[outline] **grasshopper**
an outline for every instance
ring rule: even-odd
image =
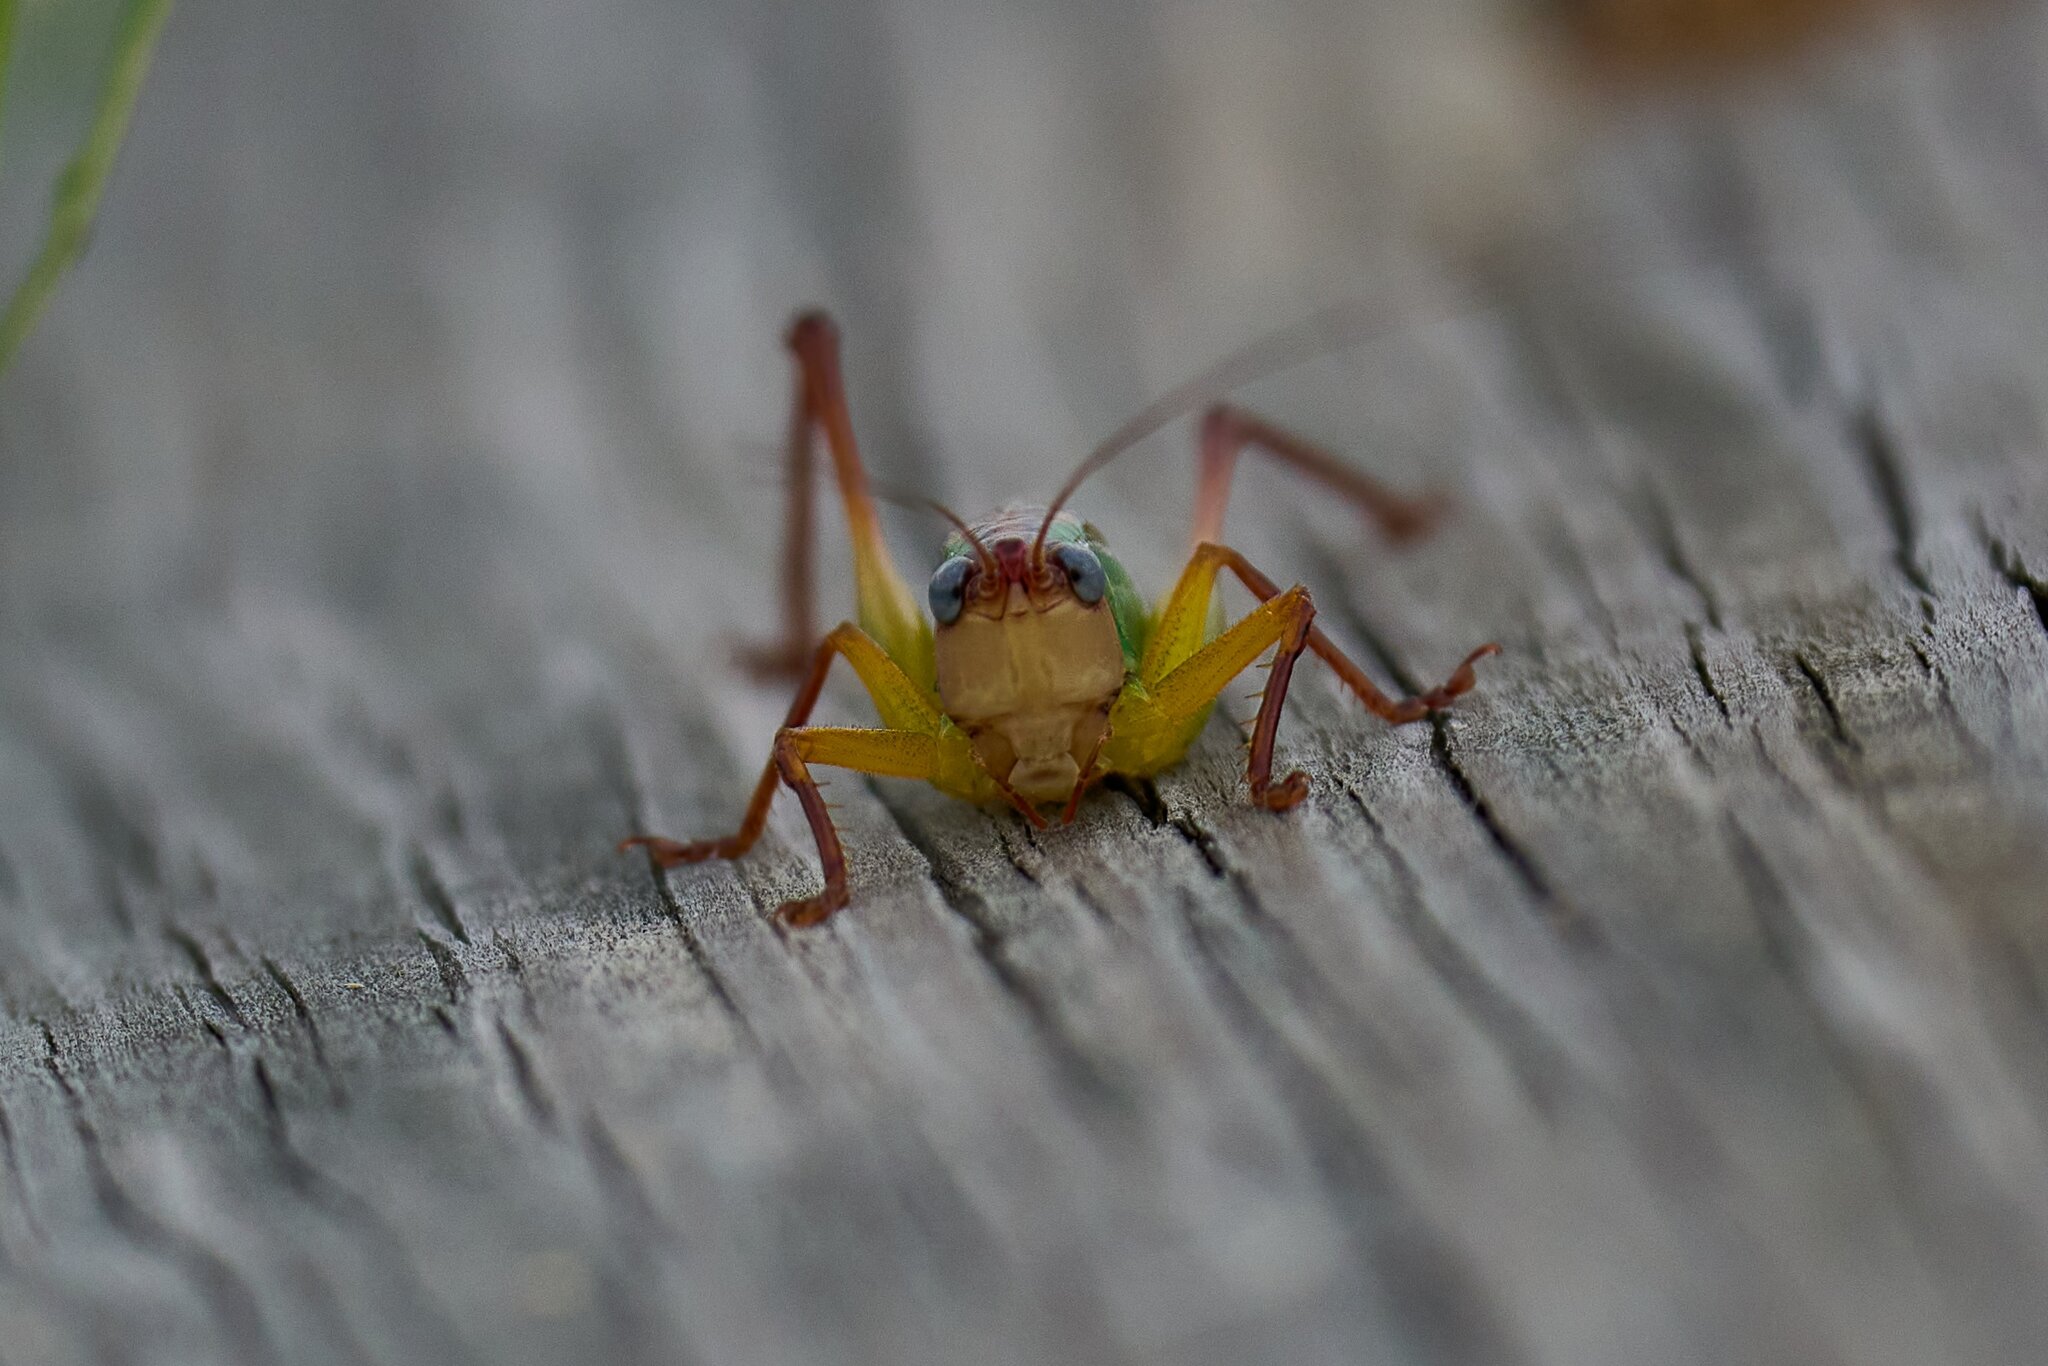
[[[844,851],[811,768],[825,766],[925,782],[973,804],[1010,807],[1035,828],[1073,819],[1087,790],[1110,777],[1145,778],[1179,763],[1198,736],[1223,688],[1270,650],[1275,652],[1250,736],[1248,779],[1252,801],[1277,813],[1301,803],[1310,785],[1300,770],[1273,777],[1274,741],[1294,666],[1305,649],[1324,659],[1366,707],[1392,725],[1425,720],[1474,687],[1474,664],[1499,650],[1491,643],[1471,652],[1442,685],[1415,698],[1390,698],[1314,625],[1315,605],[1302,585],[1284,590],[1219,539],[1238,456],[1255,448],[1329,487],[1398,540],[1426,532],[1440,510],[1436,501],[1396,495],[1315,446],[1237,406],[1211,405],[1201,421],[1193,552],[1172,591],[1150,608],[1096,528],[1063,509],[1084,478],[1139,438],[1219,391],[1230,366],[1154,404],[1087,458],[1046,508],[1012,508],[972,524],[933,504],[954,526],[920,608],[888,551],[852,427],[833,321],[816,311],[799,314],[785,335],[798,373],[787,448],[791,477],[782,640],[747,656],[756,670],[802,677],[737,832],[689,844],[646,834],[625,839],[619,849],[644,848],[659,868],[744,856],[764,830],[778,782],[796,794],[816,842],[824,883],[821,893],[780,906],[776,917],[793,926],[817,925],[850,902]],[[832,462],[852,546],[857,619],[816,636],[811,512],[816,437],[821,434]],[[880,717],[880,728],[807,725],[836,657],[850,664]],[[1260,607],[1225,629],[1212,626],[1212,593],[1226,569],[1260,600]]]

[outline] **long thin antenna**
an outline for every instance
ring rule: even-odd
[[[1396,331],[1456,316],[1477,307],[1484,280],[1467,286],[1450,307],[1425,319],[1389,316],[1388,301],[1355,301],[1339,304],[1254,341],[1148,404],[1103,441],[1077,466],[1050,503],[1033,544],[1033,563],[1040,563],[1049,530],[1062,507],[1090,476],[1169,422],[1234,389],[1272,375],[1307,360],[1364,345]]]
[[[871,496],[896,506],[936,512],[960,532],[974,550],[978,564],[985,573],[1000,574],[999,562],[973,529],[961,516],[945,505],[929,497],[884,487],[876,487],[871,484],[869,490]]]

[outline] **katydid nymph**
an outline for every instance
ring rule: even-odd
[[[792,475],[782,641],[749,656],[758,669],[802,678],[736,833],[693,843],[636,834],[619,848],[643,847],[660,868],[743,856],[762,834],[778,783],[796,794],[815,839],[825,884],[820,894],[780,906],[777,916],[792,926],[818,925],[851,899],[843,849],[811,769],[818,765],[925,782],[973,804],[1010,807],[1034,827],[1073,819],[1087,790],[1108,777],[1146,778],[1178,763],[1194,743],[1222,689],[1271,650],[1274,656],[1250,736],[1248,779],[1252,801],[1276,813],[1295,807],[1309,791],[1304,773],[1273,774],[1275,736],[1294,667],[1304,649],[1325,660],[1368,709],[1395,726],[1426,719],[1475,686],[1474,665],[1499,647],[1476,648],[1438,688],[1399,701],[1383,692],[1314,625],[1315,608],[1305,587],[1280,588],[1219,539],[1238,455],[1257,449],[1332,489],[1398,540],[1427,531],[1439,509],[1433,500],[1403,498],[1353,470],[1330,454],[1236,406],[1211,406],[1202,419],[1192,554],[1173,589],[1149,608],[1098,530],[1064,509],[1082,479],[1166,420],[1201,404],[1266,362],[1252,351],[1153,405],[1090,455],[1046,508],[1009,509],[972,524],[940,508],[955,526],[920,609],[886,545],[851,423],[834,324],[820,312],[799,314],[785,337],[798,371],[787,451]],[[813,627],[811,495],[816,438],[823,435],[851,534],[857,617],[819,637]],[[850,664],[880,715],[880,728],[807,725],[836,657]],[[1212,629],[1212,594],[1227,569],[1261,604],[1227,629]]]

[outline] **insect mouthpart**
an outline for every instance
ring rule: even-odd
[[[1033,572],[1029,543],[1021,537],[1010,536],[998,539],[990,547],[1003,583],[1030,586],[1036,577]]]

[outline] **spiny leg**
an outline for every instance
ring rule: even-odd
[[[1333,643],[1318,627],[1310,629],[1307,647],[1327,663],[1372,712],[1393,725],[1409,724],[1444,710],[1476,685],[1475,666],[1481,659],[1500,654],[1500,645],[1490,642],[1468,653],[1444,683],[1420,695],[1396,700],[1381,691],[1355,662]],[[1248,589],[1263,600],[1272,598],[1278,591],[1273,581],[1247,562],[1241,554],[1227,547],[1217,546],[1213,548],[1223,566],[1230,568]]]
[[[810,310],[795,317],[784,339],[797,362],[797,375],[787,439],[790,484],[781,585],[784,626],[781,640],[743,651],[741,661],[760,674],[800,674],[815,635],[814,439],[821,431],[831,458],[850,533],[859,624],[916,677],[928,674],[932,639],[918,603],[900,576],[887,549],[853,431],[840,363],[838,330],[826,314]]]
[[[872,638],[850,623],[843,623],[815,647],[808,674],[788,709],[773,752],[751,794],[740,826],[733,834],[717,839],[687,842],[639,834],[620,842],[619,851],[643,847],[657,866],[667,868],[714,859],[736,859],[750,850],[764,830],[778,780],[789,781],[810,814],[811,804],[800,786],[787,778],[782,752],[782,736],[819,732],[800,730],[817,703],[835,656],[845,656],[883,717],[895,729],[854,732],[863,735],[924,737],[928,741],[940,728],[941,716],[919,688]],[[821,858],[825,846],[820,836]]]
[[[635,834],[618,845],[619,852],[643,846],[658,867],[669,868],[715,858],[736,859],[748,852],[764,830],[778,777],[778,767],[772,754],[751,794],[740,827],[731,835],[716,839],[684,842],[657,836]],[[848,646],[850,626],[841,626],[813,648],[809,672],[784,717],[783,728],[800,726],[807,720],[820,695],[834,658]]]
[[[809,762],[877,775],[931,781],[939,770],[939,742],[936,736],[911,731],[819,727],[782,730],[776,738],[773,765],[782,780],[798,796],[816,843],[825,886],[818,895],[785,903],[775,914],[787,924],[799,927],[815,926],[848,903],[849,893],[843,848],[816,781],[809,775]]]
[[[1442,516],[1446,505],[1442,496],[1406,497],[1350,467],[1334,455],[1244,409],[1222,404],[1207,411],[1200,428],[1200,458],[1192,540],[1197,544],[1216,542],[1221,534],[1237,459],[1247,447],[1255,447],[1326,485],[1355,504],[1395,541],[1411,540],[1428,532]]]
[[[1212,542],[1198,546],[1159,616],[1140,667],[1140,676],[1148,680],[1167,676],[1201,649],[1208,616],[1216,573],[1227,566],[1262,603],[1280,596],[1276,585],[1235,550]],[[1474,665],[1481,659],[1499,653],[1499,646],[1490,643],[1472,651],[1440,686],[1415,697],[1395,699],[1385,693],[1318,628],[1309,627],[1306,647],[1324,660],[1371,711],[1391,724],[1407,724],[1442,710],[1475,685]]]
[[[1315,610],[1306,588],[1297,586],[1268,600],[1148,688],[1152,701],[1171,724],[1190,720],[1211,704],[1222,690],[1270,648],[1277,648],[1253,728],[1247,777],[1253,800],[1271,810],[1284,811],[1299,803],[1309,791],[1307,775],[1295,770],[1275,785],[1271,778],[1274,743],[1294,664],[1309,639]]]

